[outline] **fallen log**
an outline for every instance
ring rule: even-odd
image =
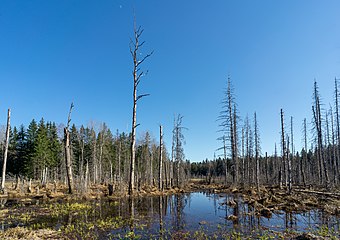
[[[298,192],[307,193],[321,195],[337,198],[340,198],[340,193],[322,192],[324,191],[307,190],[305,189],[294,189],[295,192]]]

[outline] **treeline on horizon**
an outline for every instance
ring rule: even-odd
[[[131,156],[130,148],[131,142],[131,134],[117,131],[113,134],[104,122],[97,131],[92,127],[87,127],[83,126],[77,127],[73,124],[70,128],[70,136],[72,163],[73,175],[76,181],[75,188],[77,192],[86,190],[90,184],[115,183],[119,183],[121,188],[126,187],[129,181],[130,162]],[[58,136],[58,128],[54,122],[47,122],[42,118],[38,123],[34,118],[26,129],[24,125],[17,127],[10,128],[7,165],[7,175],[41,181],[41,185],[46,185],[48,182],[59,181],[66,183],[65,151],[63,147],[63,138]],[[160,147],[159,140],[152,139],[150,133],[146,132],[137,142],[136,155],[136,188],[140,190],[143,187],[150,186],[154,187],[158,186]],[[164,176],[164,187],[171,187],[183,185],[189,179],[190,173],[190,163],[184,160],[184,154],[182,146],[177,146],[181,144],[174,139],[172,160],[165,145],[162,146],[162,155],[163,165],[162,172]],[[1,141],[1,167],[4,154],[4,143]],[[178,134],[175,128],[173,133]]]
[[[313,102],[311,107],[312,117],[312,125],[311,129],[307,129],[307,121],[305,117],[302,132],[303,147],[299,150],[295,150],[294,139],[294,126],[293,117],[286,119],[283,109],[279,110],[281,115],[280,144],[275,146],[274,155],[261,154],[260,137],[258,124],[255,111],[252,120],[247,116],[242,124],[238,114],[236,102],[234,98],[233,89],[230,77],[228,77],[227,86],[222,103],[222,109],[218,118],[221,136],[217,139],[221,141],[221,146],[218,150],[222,152],[221,157],[213,160],[207,160],[200,162],[191,164],[191,175],[197,177],[205,177],[208,182],[215,181],[223,179],[226,184],[231,184],[245,186],[245,185],[260,188],[261,185],[286,187],[289,193],[292,189],[293,185],[322,187],[329,189],[339,186],[340,174],[340,127],[339,104],[339,80],[335,78],[334,87],[334,102],[330,104],[328,109],[323,109],[320,97],[317,81],[314,81],[313,94]],[[308,138],[308,131],[312,132],[311,138]]]
[[[303,148],[296,151],[294,145],[293,116],[286,122],[281,108],[281,142],[279,146],[275,146],[274,155],[261,154],[258,124],[255,113],[252,122],[247,116],[242,126],[237,112],[230,78],[229,78],[220,117],[221,136],[222,147],[218,149],[223,153],[216,159],[189,163],[184,157],[182,126],[182,116],[177,116],[173,131],[173,140],[170,154],[165,145],[162,146],[162,176],[163,188],[183,187],[191,177],[205,178],[208,183],[217,182],[229,185],[242,186],[278,185],[290,189],[292,185],[307,186],[311,185],[328,188],[337,187],[339,183],[340,144],[339,131],[338,79],[335,80],[335,96],[334,105],[325,110],[321,108],[320,96],[316,80],[314,86],[312,112],[312,138],[308,139],[307,119],[303,120]],[[70,138],[73,174],[77,182],[76,186],[77,190],[86,189],[90,183],[119,183],[123,188],[128,186],[131,156],[131,134],[117,131],[113,134],[104,122],[97,131],[92,127],[77,127],[73,124],[70,128]],[[26,129],[23,125],[11,128],[8,152],[7,174],[40,181],[43,185],[50,181],[61,181],[66,183],[65,151],[63,147],[63,138],[58,136],[58,128],[54,122],[46,122],[42,118],[38,123],[34,118]],[[136,151],[136,190],[143,188],[159,186],[160,166],[160,139],[152,139],[148,131],[138,140]],[[4,144],[1,143],[1,156],[3,156]],[[232,114],[227,110],[231,105]],[[228,99],[234,101],[230,105]],[[233,156],[233,149],[237,150]],[[230,139],[233,134],[233,143]]]

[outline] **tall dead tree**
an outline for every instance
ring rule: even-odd
[[[284,118],[283,109],[281,109],[281,134],[282,158],[282,165],[281,172],[283,183],[285,183],[285,186],[287,186],[287,180],[286,157],[286,149],[285,140],[284,123]],[[282,183],[280,183],[280,188],[282,185]]]
[[[331,137],[332,141],[331,146],[332,163],[333,173],[334,174],[333,179],[334,185],[336,186],[338,182],[338,176],[337,178],[338,173],[337,158],[336,150],[337,148],[335,141],[335,137],[334,122],[334,116],[332,107],[330,105],[329,115],[330,113],[331,121]]]
[[[260,151],[260,141],[259,134],[257,118],[256,113],[255,111],[254,116],[254,135],[255,153],[255,158],[256,168],[255,172],[256,176],[256,183],[257,191],[261,190],[260,189],[260,167],[259,163]]]
[[[339,150],[340,144],[340,126],[339,107],[339,97],[338,84],[338,80],[340,79],[335,78],[335,111],[336,129],[337,146],[336,149],[336,158],[337,174],[338,175],[334,177],[338,180],[340,180],[339,177],[340,167],[339,169],[340,161],[340,148]]]
[[[246,153],[245,174],[247,181],[247,182],[249,185],[251,181],[250,172],[250,163],[252,156],[253,151],[252,150],[252,138],[253,140],[251,126],[250,126],[248,114],[245,119],[245,127],[244,125],[245,131],[245,138],[246,136],[245,143]]]
[[[234,100],[233,90],[230,76],[228,76],[227,87],[224,94],[225,94],[224,98],[222,101],[222,110],[217,120],[220,121],[219,127],[221,127],[220,132],[222,132],[222,137],[217,139],[223,141],[223,146],[218,150],[222,150],[226,151],[227,145],[230,150],[232,169],[232,175],[234,184],[238,182],[238,155],[237,150],[238,152],[237,145],[237,117],[236,104]],[[226,159],[226,182],[228,177],[228,165]],[[226,145],[226,141],[229,143]]]
[[[175,169],[174,173],[176,177],[176,187],[182,187],[184,182],[184,169],[183,165],[185,157],[183,148],[184,140],[183,129],[187,129],[186,128],[182,126],[182,122],[183,116],[179,115],[175,119],[175,123],[173,131],[173,141],[174,147],[173,145],[174,153],[174,159]]]
[[[287,152],[288,166],[288,193],[291,194],[292,188],[292,167],[294,160],[294,153],[293,130],[293,118],[291,115],[291,119],[290,123],[291,127],[290,129],[291,131],[291,135],[290,139],[291,143],[291,147],[290,151],[291,153],[291,157],[288,150]],[[287,137],[287,144],[289,147],[289,140]]]
[[[304,150],[304,154],[300,163],[300,168],[302,179],[303,185],[306,186],[306,178],[305,171],[307,168],[307,150],[307,127],[306,118],[304,118],[303,125],[303,134]]]
[[[64,129],[64,141],[65,155],[66,169],[68,185],[68,190],[69,194],[72,194],[73,192],[73,184],[72,165],[71,155],[70,142],[70,135],[69,128],[71,120],[71,113],[74,106],[72,102],[69,111],[67,125]]]
[[[237,110],[236,105],[234,102],[233,113],[233,145],[232,143],[233,149],[233,155],[234,173],[234,183],[239,183],[239,168],[238,149],[238,143],[237,124]]]
[[[3,161],[2,176],[1,183],[1,187],[0,192],[4,193],[5,191],[5,181],[6,169],[7,161],[8,149],[9,141],[10,123],[10,118],[11,110],[9,109],[8,108],[7,119],[6,134],[5,145]]]
[[[160,124],[160,139],[159,156],[159,190],[162,191],[163,189],[163,180],[162,176],[163,170],[163,157],[162,159],[163,153],[163,136],[162,127]]]
[[[317,149],[317,153],[320,170],[319,168],[319,174],[320,182],[324,182],[323,179],[322,169],[323,169],[325,178],[325,184],[326,188],[329,188],[330,186],[329,176],[328,175],[327,162],[323,155],[323,145],[322,140],[323,142],[322,133],[322,120],[321,113],[320,98],[318,90],[318,88],[316,80],[314,82],[314,104],[312,107],[314,122],[314,124],[317,136],[317,145],[318,145]]]
[[[137,122],[137,102],[142,98],[150,94],[144,94],[138,95],[137,90],[140,83],[141,79],[146,73],[141,70],[141,66],[145,60],[151,56],[154,53],[152,52],[143,57],[141,55],[140,48],[144,45],[145,41],[141,42],[140,39],[144,30],[140,27],[136,27],[136,21],[134,21],[134,38],[130,42],[130,51],[133,61],[133,72],[132,70],[133,78],[133,105],[132,120],[131,141],[131,145],[130,149],[131,153],[130,166],[130,175],[128,192],[129,196],[133,194],[135,186],[135,171],[136,149],[136,129],[138,125]]]

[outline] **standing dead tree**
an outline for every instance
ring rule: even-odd
[[[290,152],[291,152],[291,156],[290,157],[289,150],[289,138],[287,138],[287,151],[288,169],[288,193],[291,194],[292,188],[292,166],[294,159],[294,150],[293,133],[293,118],[291,115],[291,123],[290,121],[291,129],[291,140],[290,138],[291,143],[291,147]]]
[[[216,140],[220,140],[223,142],[223,146],[217,150],[224,150],[224,157],[226,161],[226,183],[227,185],[228,173],[228,166],[226,157],[226,153],[227,147],[230,151],[231,155],[232,170],[233,184],[237,184],[239,181],[238,150],[237,145],[237,122],[238,118],[237,115],[236,104],[234,100],[233,90],[230,77],[228,77],[227,86],[227,90],[226,88],[224,98],[222,101],[222,110],[217,120],[220,121],[219,127],[221,127],[220,132],[222,132],[222,136]],[[228,141],[228,144],[225,143]]]
[[[175,123],[173,131],[173,141],[174,147],[173,145],[174,153],[174,157],[173,155],[175,167],[174,168],[174,174],[176,182],[176,184],[175,182],[176,187],[180,188],[185,184],[186,178],[184,168],[184,162],[185,156],[183,146],[185,143],[183,132],[183,129],[188,129],[182,126],[182,121],[183,117],[179,114],[175,119]]]
[[[163,158],[162,160],[163,152],[163,138],[162,125],[160,125],[160,139],[159,156],[159,190],[162,191],[163,189],[163,177],[162,179],[163,171]]]
[[[260,153],[260,142],[258,125],[256,112],[254,112],[254,135],[255,153],[255,161],[256,167],[255,165],[256,171],[255,169],[256,181],[256,186],[258,193],[260,190],[260,165],[259,161]]]
[[[306,178],[305,169],[306,171],[308,166],[307,163],[307,131],[307,127],[306,118],[304,118],[303,125],[303,136],[304,150],[302,158],[300,164],[300,170],[302,178],[303,185],[306,186]]]
[[[6,168],[7,162],[8,148],[9,142],[10,124],[10,115],[11,111],[12,110],[8,109],[7,120],[6,133],[5,146],[3,162],[2,174],[1,185],[0,192],[5,193],[5,182]]]
[[[322,184],[323,180],[322,168],[323,169],[325,177],[325,187],[328,188],[330,187],[330,183],[329,179],[327,166],[327,162],[323,155],[323,145],[322,140],[323,142],[322,133],[322,120],[321,113],[320,98],[316,81],[314,81],[314,104],[312,108],[314,123],[315,128],[317,137],[317,152],[319,167],[319,179]]]
[[[282,187],[282,182],[284,182],[286,187],[287,185],[287,176],[286,159],[286,148],[285,141],[284,124],[284,118],[283,109],[281,109],[281,135],[282,153],[282,165],[280,173],[281,173],[281,177],[280,188]]]
[[[338,84],[338,80],[340,79],[335,78],[335,112],[336,130],[336,137],[337,141],[336,154],[335,163],[336,161],[336,174],[335,179],[336,183],[340,180],[339,178],[339,174],[340,168],[339,170],[340,160],[340,149],[339,151],[340,143],[340,126],[339,107],[339,97]]]
[[[69,128],[71,120],[71,113],[74,106],[72,102],[69,111],[67,125],[64,129],[64,141],[65,155],[66,169],[68,186],[68,190],[69,194],[72,194],[73,192],[73,184],[72,165],[71,155],[70,142],[70,135]]]
[[[134,38],[130,42],[130,51],[133,61],[133,72],[132,70],[133,78],[133,105],[132,122],[131,141],[131,145],[130,149],[131,153],[130,166],[130,175],[128,192],[129,196],[133,194],[135,186],[135,172],[136,150],[136,129],[138,125],[137,123],[137,119],[136,115],[137,111],[137,102],[142,98],[150,94],[144,94],[138,95],[137,90],[140,83],[141,79],[146,73],[140,68],[144,61],[154,53],[152,52],[141,58],[140,48],[144,45],[145,42],[140,42],[140,39],[144,30],[136,26],[136,21],[134,21]]]

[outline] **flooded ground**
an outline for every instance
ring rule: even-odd
[[[54,201],[41,199],[29,200],[12,200],[2,199],[0,213],[0,228],[2,232],[19,226],[30,230],[45,229],[50,229],[62,236],[73,239],[127,239],[131,238],[152,239],[204,239],[257,238],[261,236],[295,236],[304,232],[312,232],[319,235],[324,235],[335,239],[339,238],[340,218],[332,215],[328,215],[317,209],[299,213],[295,212],[275,211],[266,217],[262,216],[251,206],[243,202],[242,198],[236,195],[220,194],[210,194],[206,192],[195,192],[172,195],[134,198],[125,198],[79,201],[73,200],[69,201],[59,200]]]

